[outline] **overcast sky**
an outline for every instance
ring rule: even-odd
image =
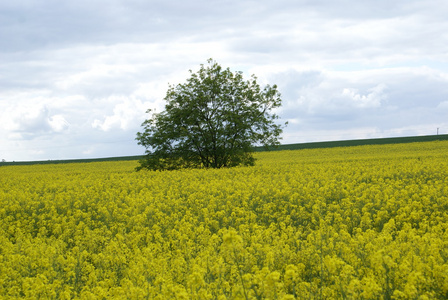
[[[448,0],[278,0],[274,1],[212,0],[171,1],[167,0],[15,0],[0,2],[0,158],[8,161],[106,157],[144,154],[144,148],[136,144],[135,137],[146,117],[145,111],[149,108],[164,109],[163,99],[169,84],[183,83],[189,76],[188,69],[197,70],[209,57],[233,71],[243,71],[246,78],[255,73],[261,84],[277,84],[283,97],[283,106],[278,115],[290,124],[284,131],[282,144],[349,139],[423,135],[448,134]]]

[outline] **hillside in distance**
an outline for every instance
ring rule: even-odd
[[[400,137],[383,138],[363,139],[332,141],[313,142],[307,143],[283,144],[275,148],[270,148],[269,151],[293,150],[308,149],[343,147],[369,145],[398,144],[402,143],[425,142],[440,140],[448,140],[448,134],[442,134],[440,135],[428,135],[422,136]],[[110,157],[102,158],[80,159],[53,160],[37,161],[26,161],[0,162],[0,166],[9,165],[21,165],[44,164],[76,163],[94,162],[113,161],[119,161],[138,160],[142,158],[141,154],[136,156],[130,156]],[[259,152],[266,151],[265,147],[256,147],[254,151]]]

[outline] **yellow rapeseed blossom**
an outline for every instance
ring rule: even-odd
[[[165,172],[133,172],[137,162],[133,161],[0,167],[0,298],[5,299],[382,299],[448,299],[448,142],[437,142],[256,153],[257,166],[212,170],[184,170]]]

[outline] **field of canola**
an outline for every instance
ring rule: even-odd
[[[0,298],[6,299],[319,299],[448,299],[448,141],[435,142],[257,153],[257,166],[215,170],[189,170],[165,172],[133,172],[138,162],[134,161],[55,165],[10,166],[0,167]]]

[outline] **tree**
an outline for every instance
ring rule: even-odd
[[[138,169],[165,170],[184,168],[214,168],[231,167],[239,165],[253,165],[255,161],[253,156],[254,146],[261,145],[267,147],[279,145],[280,134],[282,133],[282,125],[276,123],[277,115],[270,111],[281,106],[281,98],[276,85],[268,85],[262,89],[256,82],[256,78],[253,74],[250,80],[245,81],[241,72],[232,73],[229,68],[224,69],[210,58],[207,66],[202,65],[197,73],[190,72],[191,76],[185,84],[170,85],[165,98],[166,103],[165,111],[158,113],[148,110],[151,117],[142,123],[143,131],[137,133],[138,144],[146,147],[146,155],[140,162]]]

